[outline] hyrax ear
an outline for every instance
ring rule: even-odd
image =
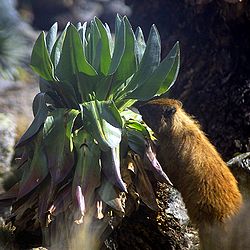
[[[165,119],[169,119],[172,118],[172,117],[175,113],[176,112],[176,108],[173,106],[166,106],[164,112],[163,111],[163,116]]]

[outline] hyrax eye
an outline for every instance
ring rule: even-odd
[[[176,108],[172,106],[167,106],[163,113],[164,118],[171,118],[176,111]]]

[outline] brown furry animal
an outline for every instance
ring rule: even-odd
[[[225,224],[225,222],[239,212],[242,202],[242,198],[237,185],[237,182],[227,166],[219,154],[200,128],[199,124],[182,109],[182,105],[179,101],[171,99],[158,99],[150,102],[139,108],[145,122],[151,127],[159,141],[159,147],[157,153],[158,158],[162,165],[164,170],[173,184],[181,193],[191,221],[196,225],[199,230],[199,234],[203,249],[212,249],[207,247],[213,228]]]

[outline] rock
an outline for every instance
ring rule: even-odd
[[[167,196],[168,201],[167,206],[169,206],[165,209],[165,213],[168,214],[170,214],[175,218],[178,220],[181,225],[188,225],[190,222],[190,220],[187,214],[187,209],[186,211],[185,205],[181,196],[181,194],[174,188],[169,186],[167,187],[168,197]]]
[[[29,125],[33,119],[32,102],[36,94],[39,92],[38,87],[38,83],[34,84],[35,83],[26,83],[19,81],[20,82],[10,81],[5,81],[0,79],[0,113],[8,114],[12,115],[10,117],[16,124],[16,128],[17,140],[22,135]]]
[[[191,250],[199,250],[199,239],[197,230],[191,226],[191,223],[186,210],[185,205],[183,201],[180,193],[174,188],[168,185],[164,184],[158,184],[159,187],[157,192],[158,204],[160,210],[157,219],[159,226],[160,231],[165,235],[173,239],[177,244],[174,249]]]
[[[199,241],[197,232],[190,224],[182,198],[178,191],[171,187],[165,184],[154,184],[156,191],[157,200],[159,211],[152,211],[143,204],[140,205],[138,210],[133,212],[129,217],[126,217],[122,220],[121,225],[116,228],[111,235],[105,242],[105,249],[117,250],[118,249],[151,249],[158,250],[156,249],[173,250],[199,250]]]
[[[14,151],[15,137],[15,132],[16,126],[14,122],[13,123],[13,118],[3,113],[0,113],[0,139],[1,137],[0,144],[0,173],[3,174],[11,169],[10,168],[11,162],[13,155]]]
[[[248,152],[239,155],[228,161],[227,163],[229,167],[233,173],[238,182],[239,187],[245,201],[250,201],[250,152]]]

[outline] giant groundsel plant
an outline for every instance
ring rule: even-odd
[[[69,23],[58,37],[57,24],[53,25],[47,34],[42,32],[35,43],[31,59],[31,67],[40,77],[40,91],[33,100],[34,120],[17,145],[17,150],[21,151],[22,155],[18,169],[20,177],[15,185],[7,192],[1,196],[1,204],[12,205],[12,216],[15,226],[24,227],[31,224],[35,227],[48,225],[58,214],[70,211],[78,211],[76,222],[81,224],[84,220],[84,215],[90,211],[100,219],[106,216],[106,212],[111,210],[119,214],[124,214],[129,206],[129,196],[137,204],[140,199],[152,209],[156,208],[155,196],[147,173],[152,172],[156,180],[170,182],[155,157],[152,146],[153,135],[150,130],[142,120],[140,114],[131,106],[138,101],[146,101],[154,97],[165,94],[175,81],[179,70],[180,54],[178,41],[166,57],[161,62],[161,46],[160,39],[156,26],[152,26],[146,43],[140,26],[134,32],[127,18],[117,15],[114,35],[111,34],[109,27],[97,18],[88,23],[74,25]]]

